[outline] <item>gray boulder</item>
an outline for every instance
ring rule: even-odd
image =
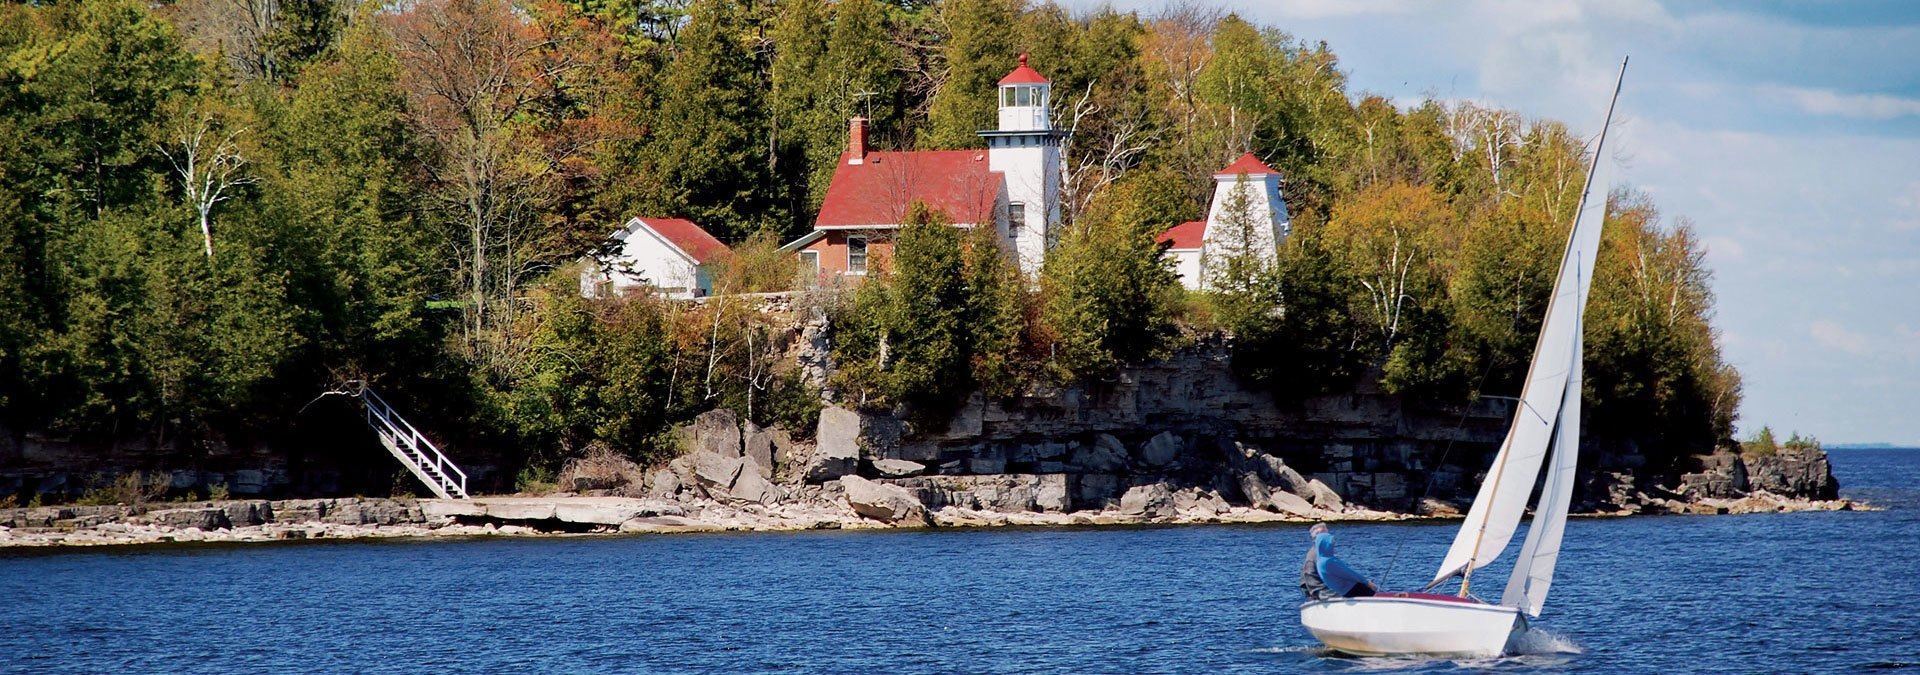
[[[1317,508],[1333,511],[1339,511],[1345,508],[1344,501],[1336,491],[1320,480],[1315,479],[1310,481],[1301,495]]]
[[[646,494],[651,497],[662,498],[671,498],[681,490],[682,483],[678,475],[670,469],[662,468],[655,468],[647,474]]]
[[[1069,463],[1082,471],[1089,473],[1114,473],[1125,469],[1128,462],[1125,446],[1115,437],[1109,434],[1102,433],[1095,435],[1093,443],[1082,445],[1072,453]]]
[[[858,476],[848,475],[839,479],[847,503],[854,512],[863,517],[887,523],[907,525],[925,525],[931,523],[923,504],[904,488],[876,483]]]
[[[739,459],[740,467],[734,480],[727,488],[728,497],[733,501],[740,503],[755,503],[769,506],[777,502],[785,495],[780,487],[769,481],[763,474],[752,457],[743,457]]]
[[[742,451],[742,439],[740,422],[732,410],[716,409],[701,414],[688,424],[680,427],[680,432],[690,453],[706,452],[725,457],[739,457]]]
[[[856,470],[860,454],[860,416],[856,412],[836,406],[829,406],[821,410],[816,433],[816,446],[812,455],[808,460],[803,476],[807,482],[822,483],[851,474]]]
[[[234,527],[243,527],[258,526],[274,520],[274,514],[271,504],[264,500],[246,500],[226,503],[222,508],[229,523]]]
[[[1164,467],[1173,464],[1184,451],[1184,443],[1178,435],[1170,431],[1157,434],[1141,447],[1140,454],[1141,460],[1149,466],[1158,467]]]
[[[1172,517],[1176,513],[1171,490],[1163,483],[1152,484],[1132,487],[1121,496],[1119,512],[1125,515],[1142,515],[1154,518]]]
[[[1746,464],[1738,453],[1720,452],[1696,458],[1702,469],[1698,472],[1685,474],[1681,477],[1678,487],[1680,493],[1699,498],[1734,498],[1744,495],[1749,488],[1749,478]]]
[[[1744,461],[1750,488],[1789,497],[1828,500],[1838,498],[1838,483],[1832,474],[1829,458],[1820,447],[1782,448],[1774,454],[1745,456]]]
[[[1264,508],[1270,501],[1271,489],[1256,471],[1245,471],[1240,473],[1236,484],[1245,498],[1248,505],[1253,508]]]
[[[926,466],[920,463],[906,460],[892,459],[879,459],[873,461],[874,470],[879,476],[887,478],[900,478],[920,475],[926,471]]]
[[[288,523],[321,522],[333,500],[325,499],[302,499],[298,500],[281,500],[270,503],[275,522]]]
[[[1057,513],[1069,511],[1071,507],[1070,490],[1068,484],[1067,476],[1063,474],[1050,474],[1038,476],[1038,486],[1034,498],[1034,504],[1040,511]]]
[[[1264,467],[1263,475],[1274,487],[1297,495],[1307,491],[1309,480],[1287,465],[1280,458],[1262,453],[1258,458]]]
[[[1305,499],[1293,493],[1281,491],[1275,491],[1270,493],[1267,505],[1276,512],[1303,517],[1316,517],[1322,513]]]
[[[741,472],[746,460],[739,456],[730,457],[708,452],[697,452],[692,455],[693,474],[697,484],[710,495],[716,498],[725,498]]]
[[[386,526],[425,523],[425,515],[417,504],[393,499],[348,498],[335,500],[328,508],[321,521],[329,523],[351,525],[371,525]]]
[[[778,448],[783,444],[776,440],[776,436],[785,436],[786,432],[776,429],[764,429],[747,421],[743,434],[743,456],[753,459],[762,478],[772,479],[776,467]],[[790,439],[786,439],[786,444],[791,444]]]
[[[146,517],[150,523],[181,529],[196,528],[203,530],[211,530],[225,528],[230,526],[225,509],[218,507],[197,507],[162,510],[149,513]]]

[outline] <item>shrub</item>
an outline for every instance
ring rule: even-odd
[[[164,497],[170,486],[170,478],[165,474],[149,475],[136,471],[118,475],[113,479],[87,491],[75,503],[83,505],[124,505],[138,508]]]

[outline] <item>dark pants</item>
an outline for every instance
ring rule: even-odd
[[[1343,596],[1350,598],[1375,596],[1375,590],[1371,585],[1362,583],[1363,584],[1356,584]]]

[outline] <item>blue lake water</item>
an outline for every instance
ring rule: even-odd
[[[1296,571],[1307,540],[1300,525],[773,534],[252,545],[0,554],[0,672],[602,672],[1209,672],[1532,670],[1583,672],[1823,672],[1920,667],[1920,450],[1840,450],[1833,457],[1845,493],[1886,508],[1876,512],[1573,520],[1535,654],[1473,662],[1338,658],[1323,655],[1297,623]],[[1345,557],[1378,577],[1399,550],[1388,584],[1403,588],[1432,573],[1454,531],[1452,524],[1336,525]]]

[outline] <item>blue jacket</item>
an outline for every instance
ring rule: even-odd
[[[1323,583],[1335,593],[1343,596],[1357,585],[1366,582],[1366,577],[1334,555],[1333,536],[1329,533],[1324,533],[1317,536],[1314,541],[1316,563],[1317,571]]]

